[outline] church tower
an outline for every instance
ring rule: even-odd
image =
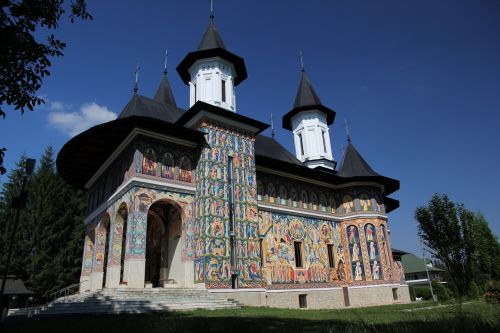
[[[199,44],[197,51],[191,52],[187,55],[179,65],[177,69],[184,83],[189,85],[190,89],[190,108],[198,101],[201,101],[236,113],[236,104],[235,87],[244,80],[247,76],[246,68],[243,59],[227,50],[221,37],[215,25],[213,12],[210,16],[209,24]]]
[[[292,110],[283,116],[283,128],[293,132],[296,157],[310,168],[322,167],[333,170],[335,169],[336,163],[333,158],[329,133],[329,126],[333,123],[335,116],[335,112],[322,104],[311,83],[303,67],[302,70],[300,83]]]

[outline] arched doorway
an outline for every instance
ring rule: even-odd
[[[159,201],[152,204],[148,212],[146,247],[146,257],[145,278],[146,284],[152,284],[153,287],[161,287],[165,284],[179,284],[184,278],[181,262],[181,227],[182,223],[181,212],[181,208],[175,203],[168,201]]]

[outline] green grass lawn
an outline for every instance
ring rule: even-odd
[[[296,310],[246,307],[241,309],[229,310],[204,311],[200,310],[180,313],[162,313],[143,315],[88,316],[49,318],[34,318],[19,320],[6,320],[0,328],[2,332],[67,332],[72,333],[83,332],[88,333],[101,332],[112,333],[135,332],[139,333],[154,332],[393,332],[397,333],[412,332],[428,333],[433,332],[500,332],[500,306],[487,304],[478,300],[465,303],[463,313],[459,314],[456,305],[435,306],[429,302],[421,302],[412,304],[336,310]]]

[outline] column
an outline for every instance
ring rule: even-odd
[[[144,288],[145,274],[145,258],[146,246],[147,224],[147,210],[149,207],[145,211],[137,210],[129,213],[130,218],[127,224],[127,236],[124,269],[124,279],[123,284],[126,284],[130,288]]]
[[[98,225],[95,230],[95,239],[94,254],[94,258],[91,277],[91,291],[102,289],[103,285],[103,281],[104,271],[103,273],[105,256],[106,246],[106,227],[102,220]]]
[[[85,292],[90,291],[91,279],[92,266],[93,262],[94,250],[94,232],[92,231],[85,235],[83,255],[82,262],[82,268],[81,272],[80,281],[79,292],[81,293]]]
[[[108,251],[108,256],[106,274],[106,279],[105,284],[106,288],[118,288],[120,284],[121,260],[122,247],[122,243],[124,220],[118,212],[117,216],[111,217],[110,225],[109,244],[107,251]]]

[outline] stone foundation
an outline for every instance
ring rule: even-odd
[[[221,298],[233,299],[246,306],[254,306],[258,307],[262,306],[278,308],[300,308],[299,299],[299,295],[305,295],[307,305],[306,309],[334,309],[346,307],[343,287],[331,288],[283,290],[248,289],[228,290],[208,290]],[[393,284],[385,285],[363,286],[357,287],[347,287],[349,307],[356,307],[410,303],[409,289],[407,285]]]

